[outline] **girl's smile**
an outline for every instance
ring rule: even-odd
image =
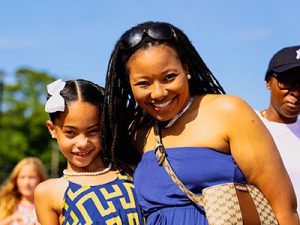
[[[71,103],[67,106],[68,110],[60,115],[53,125],[49,120],[48,125],[49,130],[53,133],[57,140],[63,155],[67,158],[70,169],[77,171],[91,171],[103,167],[99,154],[101,148],[100,135],[101,135],[100,128],[100,118],[99,111],[97,107],[87,102],[82,102],[79,100]]]

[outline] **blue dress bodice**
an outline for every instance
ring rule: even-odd
[[[158,165],[154,150],[144,153],[134,175],[134,182],[139,203],[147,219],[147,224],[159,224],[163,225],[176,224],[181,225],[208,224],[202,207],[193,204],[171,179],[163,167]],[[245,183],[245,178],[235,162],[232,155],[219,152],[210,148],[188,147],[180,147],[176,148],[170,148],[166,149],[167,157],[173,169],[179,178],[187,188],[196,194],[200,194],[204,188],[214,185],[230,182],[236,182]]]

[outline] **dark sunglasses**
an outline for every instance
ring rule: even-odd
[[[283,90],[288,90],[293,88],[297,86],[300,90],[300,79],[294,78],[293,76],[285,75],[280,75],[276,73],[273,73],[272,76],[276,78],[278,85],[279,88]]]
[[[146,33],[150,38],[151,38],[155,40],[170,40],[173,36],[177,41],[177,38],[175,32],[171,26],[167,24],[163,23],[155,23],[151,25],[146,29],[134,29],[126,34],[123,38],[123,42],[125,43],[126,47],[131,48],[138,45],[143,39]]]

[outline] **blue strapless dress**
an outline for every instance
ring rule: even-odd
[[[158,165],[154,150],[144,153],[134,175],[134,181],[138,200],[140,205],[144,212],[147,221],[147,225],[202,225],[208,224],[203,208],[200,206],[193,204],[171,179],[163,167]],[[201,194],[202,189],[214,185],[230,182],[236,182],[245,183],[245,178],[233,159],[232,155],[219,152],[209,148],[191,147],[180,147],[176,148],[170,148],[166,149],[168,159],[172,167],[179,178],[188,189],[197,194]]]

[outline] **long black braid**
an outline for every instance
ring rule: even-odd
[[[181,61],[182,65],[187,65],[189,73],[192,77],[189,81],[190,91],[191,95],[214,94],[225,94],[224,90],[212,73],[208,68],[186,35],[179,29],[170,24],[166,23],[175,31],[176,37],[169,40],[155,40],[145,35],[139,44],[131,48],[127,48],[124,42],[124,37],[134,29],[140,29],[145,30],[155,22],[147,22],[138,25],[125,32],[118,41],[115,46],[110,58],[106,78],[105,95],[102,119],[103,128],[102,132],[103,146],[104,151],[112,157],[113,161],[117,162],[121,161],[126,164],[136,164],[140,158],[138,152],[131,143],[132,137],[139,128],[141,124],[145,125],[145,121],[151,120],[137,104],[132,93],[129,81],[129,74],[126,65],[131,55],[139,49],[146,48],[152,45],[166,44],[175,50],[178,54]]]

